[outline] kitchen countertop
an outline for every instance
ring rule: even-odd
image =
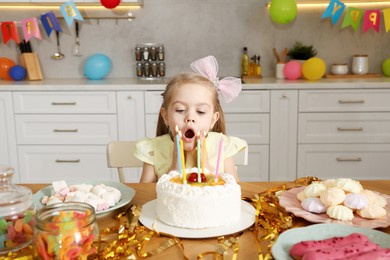
[[[46,79],[39,81],[14,81],[0,80],[0,91],[72,91],[121,90],[164,90],[168,79],[150,80],[143,80],[136,78],[118,78],[116,79],[90,80],[86,79]],[[356,78],[330,79],[324,78],[317,81],[299,80],[283,80],[272,78],[265,78],[252,80],[247,84],[243,84],[243,90],[261,90],[278,89],[282,90],[307,89],[362,89],[381,88],[386,89],[390,88],[390,77],[381,77],[377,78]]]

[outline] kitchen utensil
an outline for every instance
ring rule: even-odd
[[[57,47],[57,52],[52,55],[52,58],[56,60],[60,60],[64,58],[66,56],[62,53],[61,52],[60,46],[59,35],[59,31],[56,31],[56,35]]]
[[[79,31],[79,25],[78,21],[75,21],[75,33],[76,37],[75,41],[74,50],[73,54],[76,56],[82,56],[82,54],[80,52],[80,48]]]

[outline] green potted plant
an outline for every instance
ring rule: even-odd
[[[317,52],[317,50],[311,45],[305,45],[301,42],[300,41],[296,41],[292,47],[289,50],[287,54],[288,57],[293,60],[306,60],[315,56],[316,56]]]

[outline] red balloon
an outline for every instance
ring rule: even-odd
[[[105,8],[112,9],[116,7],[120,4],[121,1],[119,0],[100,0],[101,3]]]
[[[14,66],[16,64],[13,61],[7,58],[3,57],[1,57],[0,60],[0,78],[2,78],[8,80],[12,80],[11,75],[10,77],[9,72],[10,68]]]

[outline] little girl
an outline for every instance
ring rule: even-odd
[[[140,182],[155,182],[164,174],[174,170],[178,170],[177,149],[175,136],[180,132],[183,143],[185,163],[187,169],[197,166],[197,140],[199,139],[202,146],[204,138],[206,143],[204,167],[211,172],[215,172],[216,168],[219,146],[221,137],[223,146],[221,150],[219,166],[219,172],[231,173],[239,181],[233,158],[234,155],[248,146],[245,141],[236,137],[229,137],[225,135],[225,123],[222,109],[218,97],[218,88],[224,96],[227,102],[233,100],[241,90],[241,79],[228,78],[218,81],[217,74],[218,66],[214,57],[208,56],[191,64],[192,68],[199,73],[186,73],[175,76],[168,84],[164,93],[157,126],[156,138],[146,138],[138,142],[135,156],[144,163]]]

